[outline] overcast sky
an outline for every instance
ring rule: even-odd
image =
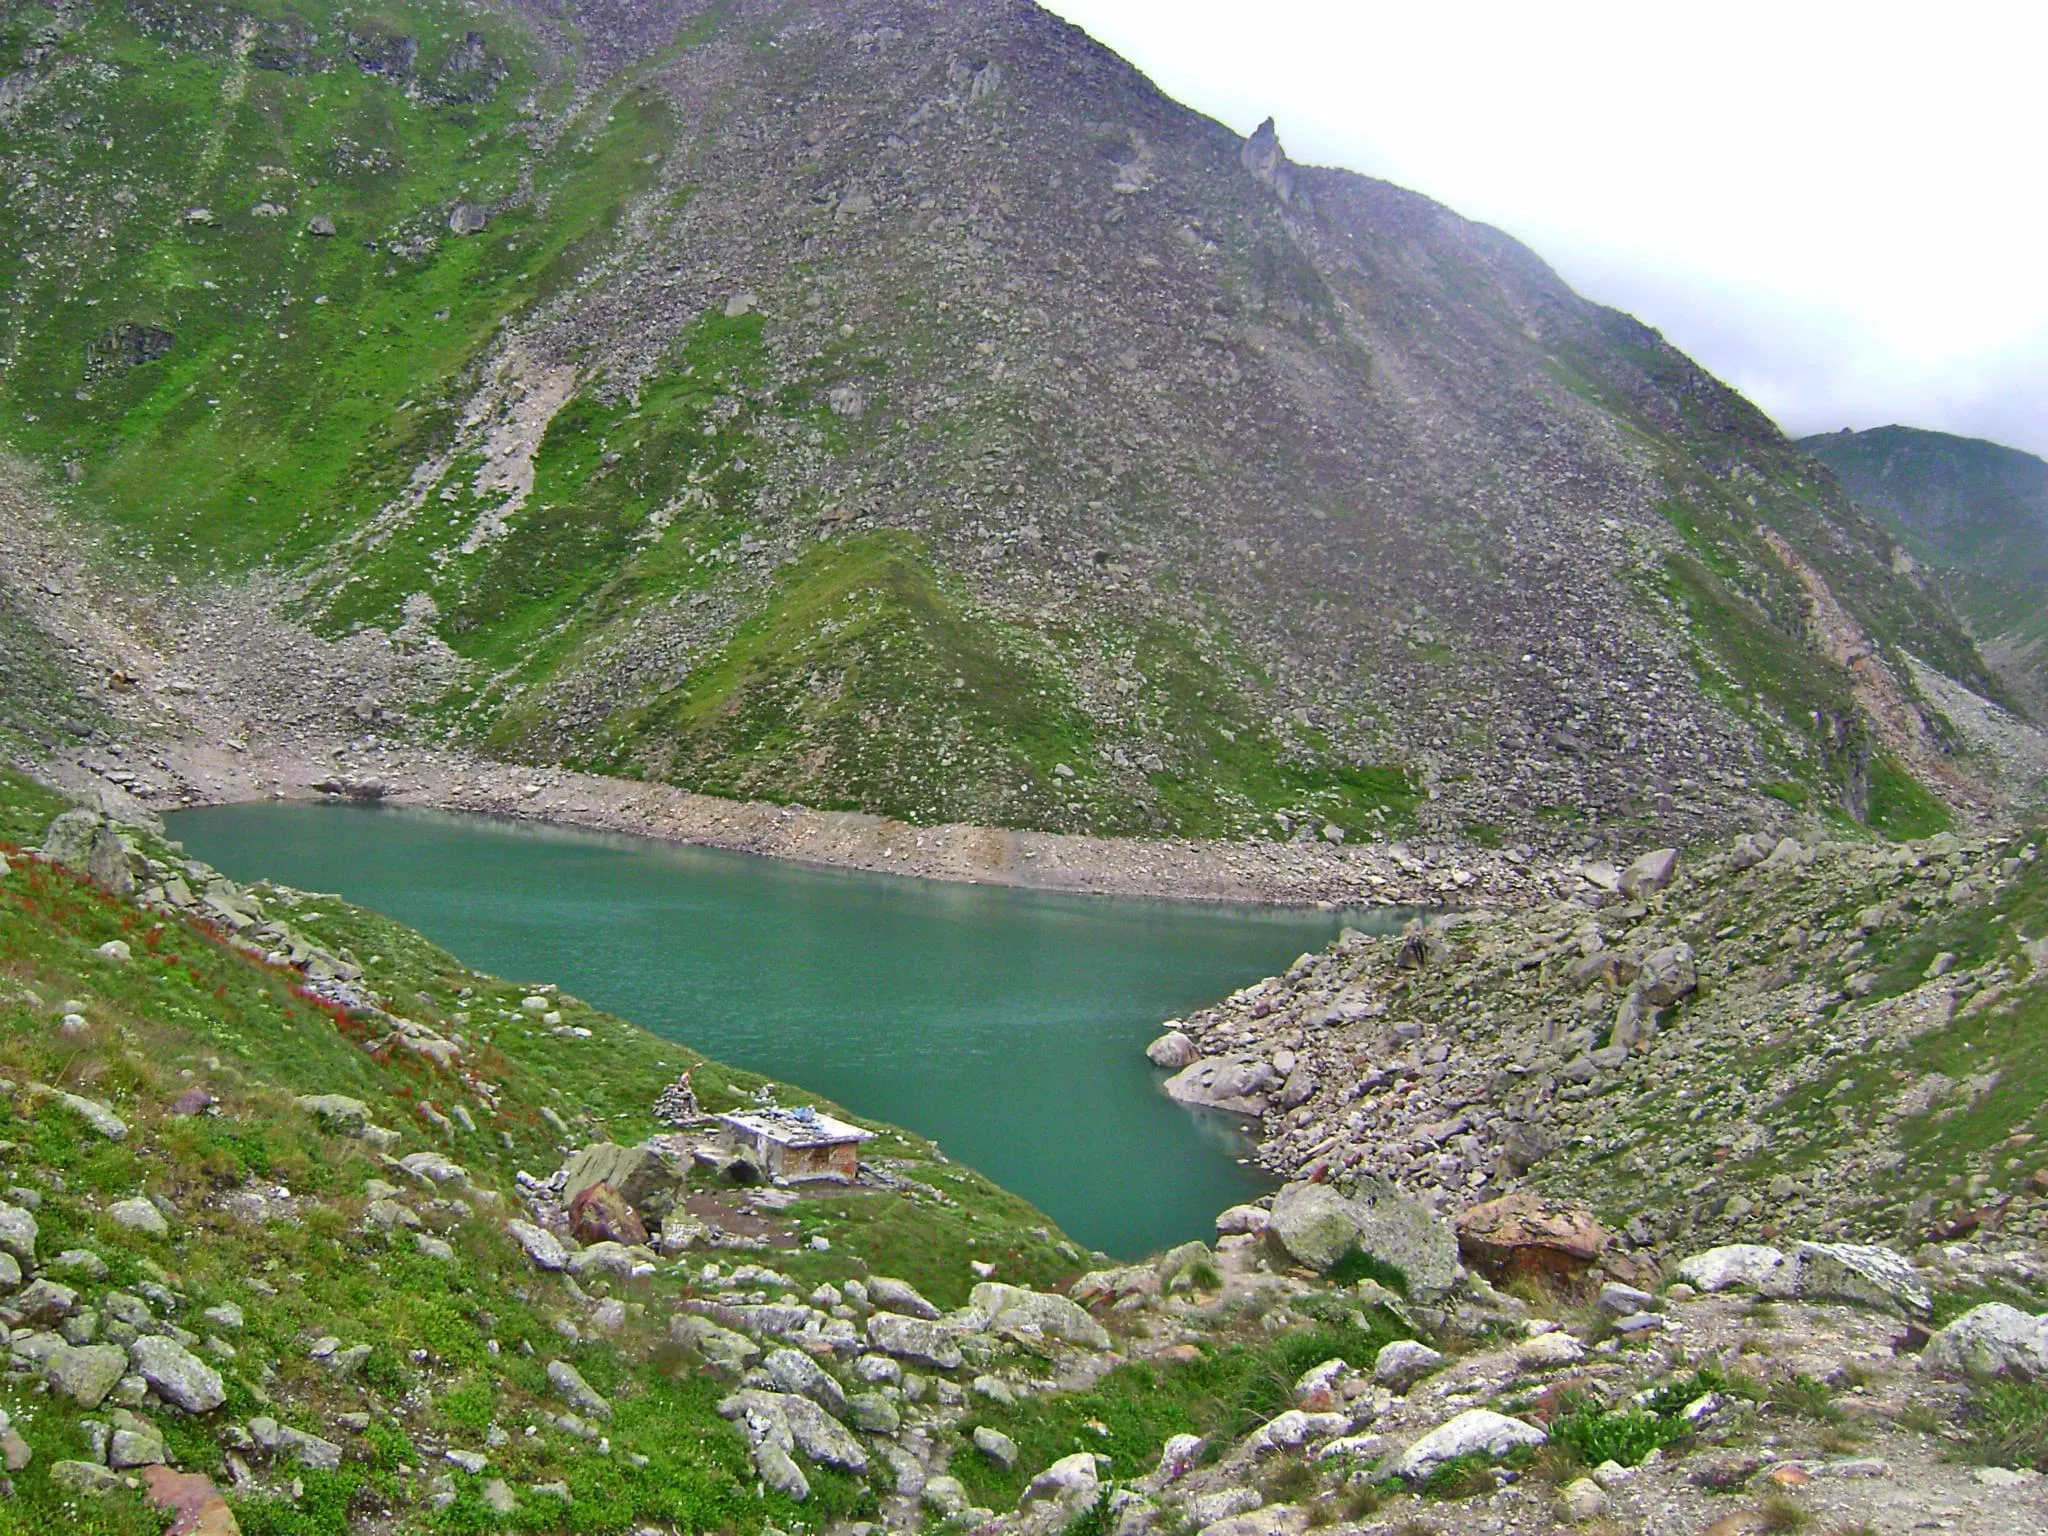
[[[1413,188],[1528,242],[1585,295],[1633,312],[1759,403],[1793,434],[1899,422],[1982,436],[2048,455],[2048,3],[1843,4],[1810,0],[1680,6],[1586,0],[1440,5],[1360,0],[1045,0],[1189,104],[1247,133],[1270,114],[1292,159],[1351,168]]]

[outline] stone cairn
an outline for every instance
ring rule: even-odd
[[[654,1104],[654,1116],[659,1123],[674,1127],[688,1125],[702,1118],[702,1113],[691,1082],[691,1074],[686,1069],[676,1081],[662,1090]]]

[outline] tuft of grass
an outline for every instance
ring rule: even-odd
[[[1775,1490],[1765,1494],[1759,1502],[1758,1510],[1763,1530],[1773,1536],[1788,1536],[1805,1528],[1811,1521],[1811,1514],[1789,1494]]]
[[[1799,1374],[1789,1378],[1773,1382],[1767,1389],[1766,1404],[1775,1411],[1823,1424],[1834,1425],[1841,1421],[1842,1413],[1834,1401],[1836,1389],[1827,1383],[1804,1374]]]
[[[1268,1502],[1297,1503],[1316,1492],[1320,1485],[1317,1469],[1302,1456],[1288,1456],[1277,1459],[1269,1467],[1261,1482]]]
[[[1931,1403],[1923,1399],[1917,1399],[1906,1404],[1897,1415],[1894,1421],[1899,1428],[1908,1432],[1932,1436],[1945,1435],[1951,1427],[1949,1419]]]
[[[2024,1468],[2048,1474],[2048,1383],[1995,1381],[1978,1388],[1970,1399],[1963,1421],[1965,1436],[1963,1455],[1976,1464]]]
[[[1362,1281],[1371,1280],[1404,1297],[1408,1294],[1408,1278],[1401,1268],[1360,1249],[1355,1248],[1343,1255],[1329,1273],[1330,1281],[1341,1286],[1355,1285]]]
[[[1454,1458],[1439,1465],[1423,1483],[1420,1491],[1424,1498],[1442,1501],[1452,1501],[1492,1494],[1499,1486],[1495,1460],[1483,1454],[1473,1454]]]

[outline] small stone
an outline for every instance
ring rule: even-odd
[[[156,1237],[168,1236],[169,1225],[162,1213],[151,1201],[139,1197],[118,1201],[109,1207],[107,1214],[115,1223],[129,1230]]]
[[[127,964],[132,962],[132,952],[130,946],[124,941],[116,939],[108,941],[100,945],[95,952],[101,959],[118,964]]]
[[[1581,1362],[1585,1357],[1585,1347],[1570,1333],[1560,1330],[1540,1335],[1518,1346],[1514,1354],[1521,1369],[1534,1371],[1552,1369]]]
[[[1375,1361],[1373,1373],[1375,1382],[1401,1393],[1443,1366],[1445,1357],[1434,1349],[1417,1341],[1404,1340],[1392,1342],[1382,1347]]]
[[[1573,1524],[1585,1524],[1601,1518],[1606,1514],[1609,1506],[1609,1497],[1605,1490],[1590,1477],[1582,1477],[1564,1486],[1559,1495],[1559,1510],[1562,1518]]]
[[[1625,1317],[1644,1312],[1654,1305],[1654,1297],[1648,1292],[1617,1282],[1609,1282],[1602,1286],[1597,1299],[1598,1305],[1604,1310],[1618,1317]]]
[[[977,1426],[972,1433],[973,1443],[979,1451],[1006,1471],[1014,1468],[1019,1456],[1018,1447],[1010,1437],[988,1426]]]
[[[93,1496],[103,1495],[121,1488],[123,1480],[117,1473],[106,1467],[93,1462],[66,1460],[52,1463],[47,1474],[51,1485],[68,1491]]]
[[[611,1404],[588,1384],[574,1366],[566,1361],[555,1360],[548,1363],[546,1373],[551,1386],[574,1409],[608,1421],[613,1413]]]

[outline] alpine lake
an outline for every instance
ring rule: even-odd
[[[546,982],[701,1053],[821,1094],[859,1114],[907,1126],[1037,1205],[1082,1244],[1126,1259],[1212,1232],[1216,1213],[1267,1188],[1242,1122],[1171,1102],[1142,1050],[1164,1021],[1210,1003],[1330,941],[1343,925],[1388,932],[1406,913],[1243,906],[1061,894],[839,870],[640,838],[427,810],[258,802],[175,814],[169,830],[193,854],[240,881],[270,880],[339,896],[413,926],[472,967],[529,982]]]

